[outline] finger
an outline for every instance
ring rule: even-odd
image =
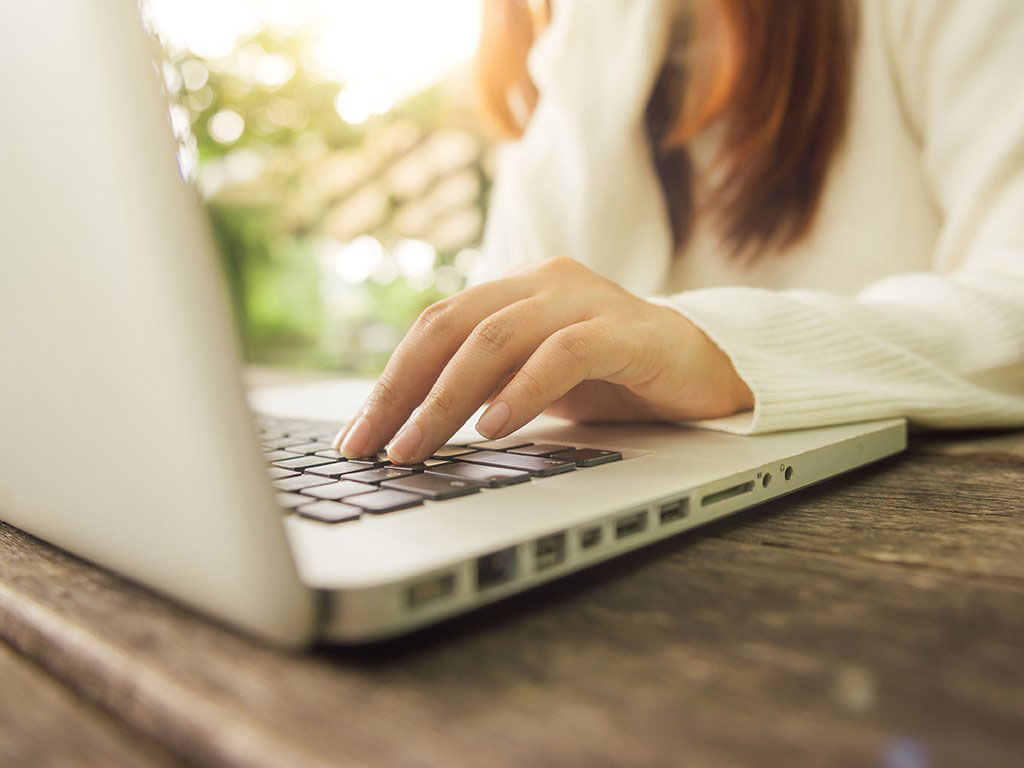
[[[584,312],[580,302],[566,301],[550,296],[526,298],[491,315],[478,324],[459,349],[451,358],[424,400],[388,447],[389,456],[397,463],[414,463],[427,457],[457,431],[482,403],[494,394],[496,390],[551,334],[578,321]]]
[[[617,334],[598,321],[588,320],[565,328],[548,338],[525,363],[516,375],[496,397],[477,423],[476,430],[490,439],[507,435],[527,423],[584,381],[612,377],[628,365],[630,356],[629,347]]]
[[[423,399],[450,358],[481,319],[520,299],[530,291],[530,282],[516,279],[505,279],[482,284],[430,306],[422,313],[396,349],[371,393],[355,417],[335,438],[334,447],[350,458],[371,454],[379,450]]]

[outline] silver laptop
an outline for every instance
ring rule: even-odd
[[[333,435],[338,423],[253,415],[247,406],[239,376],[239,356],[212,247],[195,196],[179,175],[166,107],[153,65],[153,48],[131,3],[17,0],[0,5],[2,187],[0,191],[0,519],[265,639],[295,647],[312,641],[365,642],[397,635],[519,592],[898,452],[906,446],[905,421],[893,420],[754,437],[740,437],[663,425],[586,426],[543,419],[496,445],[457,446],[417,473],[396,472],[371,457],[358,467],[346,466],[316,444]],[[357,495],[328,490],[343,482],[364,485]],[[343,422],[353,404],[339,401],[334,417]]]

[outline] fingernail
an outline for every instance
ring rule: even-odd
[[[419,427],[413,422],[408,422],[398,433],[387,449],[390,456],[399,461],[408,461],[414,458],[422,438],[422,433]]]
[[[332,441],[332,447],[336,450],[340,451],[341,445],[346,435],[350,430],[353,424],[354,420],[351,420],[341,428]]]
[[[343,440],[339,450],[347,457],[352,458],[357,458],[365,455],[368,442],[370,438],[370,426],[365,417],[361,415],[349,429]]]
[[[491,405],[485,412],[478,421],[475,428],[479,433],[488,438],[492,438],[501,432],[510,419],[510,410],[507,404],[501,400]]]

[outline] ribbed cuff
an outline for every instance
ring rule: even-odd
[[[743,435],[903,416],[931,426],[948,427],[1006,425],[1022,418],[1024,400],[997,394],[964,380],[899,343],[905,331],[899,322],[857,304],[856,300],[837,296],[805,301],[792,294],[754,288],[734,287],[690,291],[649,301],[679,311],[724,351],[754,396],[754,410],[724,418],[689,423]],[[822,305],[833,301],[832,312]]]

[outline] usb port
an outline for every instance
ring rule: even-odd
[[[659,522],[662,525],[676,521],[686,517],[688,510],[688,499],[684,498],[661,505],[659,512]]]
[[[585,529],[580,532],[580,545],[581,549],[588,549],[600,544],[602,537],[602,529],[599,527],[594,527]]]
[[[535,568],[539,571],[561,563],[565,560],[566,542],[564,533],[557,533],[537,540],[534,545],[535,557]]]
[[[478,589],[482,590],[491,587],[510,581],[516,576],[517,568],[517,552],[514,546],[479,557],[476,562],[477,580]]]
[[[616,538],[620,539],[641,532],[646,529],[647,517],[646,509],[620,518],[615,523]]]
[[[407,602],[410,607],[415,608],[454,594],[455,578],[453,573],[446,573],[416,582],[410,585],[407,591]]]

